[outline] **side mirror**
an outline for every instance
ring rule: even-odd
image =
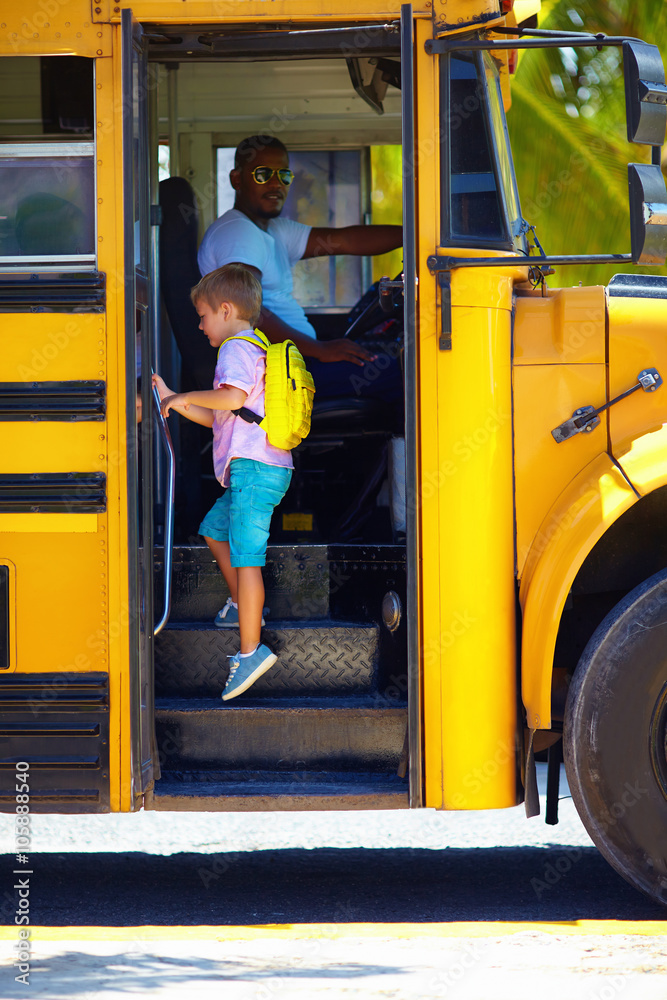
[[[664,265],[667,257],[667,190],[660,166],[643,164],[628,164],[631,237],[631,256],[634,263],[645,264]]]
[[[664,144],[667,122],[667,91],[664,68],[660,52],[656,46],[635,40],[623,42],[624,71],[626,102],[627,130],[628,141],[657,146]]]

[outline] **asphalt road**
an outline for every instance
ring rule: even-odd
[[[486,921],[565,921],[585,919],[665,920],[665,910],[639,894],[616,875],[593,848],[523,848],[371,850],[367,849],[271,850],[246,853],[150,855],[139,853],[64,853],[38,854],[31,856],[31,922],[41,925],[249,925],[279,923]],[[3,884],[12,887],[13,858],[3,858]],[[10,892],[2,923],[13,923],[15,899]]]
[[[274,813],[252,814],[147,813],[105,816],[32,816],[30,858],[30,922],[41,926],[234,925],[325,923],[484,921],[666,920],[667,911],[645,898],[618,876],[592,845],[577,816],[563,778],[559,825],[546,827],[542,818],[526,819],[522,807],[481,813],[438,813],[432,810],[358,813]],[[0,924],[13,923],[16,904],[16,861],[12,816],[0,815]]]
[[[667,996],[667,921],[665,911],[632,889],[603,861],[582,827],[563,782],[560,823],[552,828],[539,819],[526,820],[522,808],[480,813],[437,813],[431,810],[376,813],[139,814],[96,816],[31,816],[31,846],[24,863],[16,860],[13,817],[0,814],[0,951],[0,998],[10,1000],[28,995],[44,1000],[118,1000],[129,995],[157,1000],[220,1000],[310,1000],[315,994],[323,1000],[511,1000],[536,993],[543,1000],[664,1000]],[[17,870],[30,873],[30,942],[27,966],[16,968],[19,929],[13,922],[18,903]],[[14,977],[29,966],[29,986]]]

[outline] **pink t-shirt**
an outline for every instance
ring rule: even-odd
[[[244,458],[287,468],[294,468],[290,451],[277,448],[269,444],[265,431],[256,423],[250,423],[226,410],[215,410],[213,425],[213,459],[215,476],[222,486],[229,486],[229,463],[234,458]],[[243,340],[231,339],[223,342],[219,350],[213,385],[216,389],[226,384],[236,387],[248,394],[244,406],[263,417],[265,413],[264,394],[264,379],[266,367],[266,353],[262,348]],[[242,334],[251,336],[254,331],[248,330]]]

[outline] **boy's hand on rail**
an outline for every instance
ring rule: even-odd
[[[157,389],[159,397],[161,401],[167,397],[174,395],[174,391],[167,386],[162,377],[155,373],[152,376],[152,386]]]

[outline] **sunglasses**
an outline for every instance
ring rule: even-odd
[[[284,186],[289,186],[294,179],[294,173],[288,168],[273,169],[267,166],[256,166],[251,173],[256,183],[262,185],[268,183],[276,173],[279,180]]]

